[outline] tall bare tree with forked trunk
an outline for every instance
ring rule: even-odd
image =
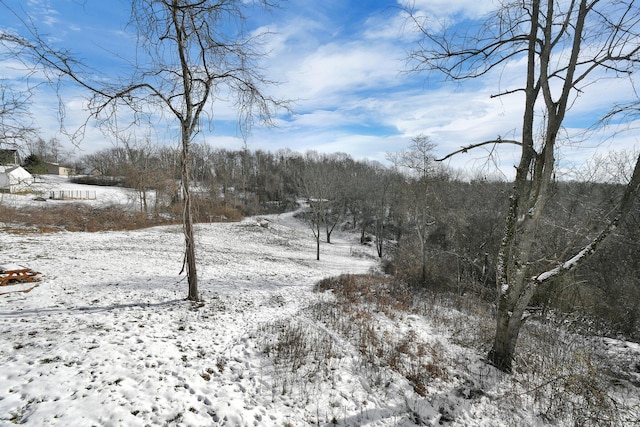
[[[520,159],[517,167],[496,266],[499,297],[495,339],[488,357],[490,362],[503,371],[510,372],[521,327],[527,316],[527,305],[540,285],[562,275],[584,262],[615,229],[629,210],[640,186],[640,161],[636,166],[617,208],[610,217],[609,225],[592,236],[590,243],[568,260],[556,259],[544,266],[535,260],[536,237],[542,226],[541,217],[551,193],[550,189],[555,173],[559,134],[575,100],[592,84],[606,75],[630,79],[640,66],[640,5],[634,0],[609,1],[595,0],[527,0],[502,2],[476,34],[469,34],[467,28],[443,30],[441,26],[433,25],[414,11],[410,11],[413,20],[423,37],[411,56],[415,64],[414,71],[437,71],[454,80],[483,78],[497,68],[520,61],[527,63],[522,86],[509,89],[495,96],[524,94],[521,140],[497,140],[480,142],[458,150],[457,155],[478,146],[490,144],[515,143],[520,147]],[[629,111],[613,98],[610,107],[615,113]]]

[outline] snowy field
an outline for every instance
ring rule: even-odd
[[[452,360],[447,382],[434,382],[426,397],[419,397],[403,377],[388,372],[385,384],[374,386],[355,349],[334,335],[338,357],[323,381],[316,375],[287,386],[286,373],[265,355],[264,344],[278,325],[311,320],[302,314],[308,306],[331,295],[312,292],[312,286],[320,279],[345,273],[366,273],[377,265],[372,249],[355,244],[350,235],[336,235],[331,245],[322,244],[320,261],[315,261],[315,243],[310,230],[288,214],[260,217],[270,224],[262,228],[255,217],[236,223],[197,225],[197,253],[202,304],[196,306],[185,300],[187,285],[181,270],[183,239],[179,225],[124,232],[25,234],[0,233],[0,264],[20,264],[43,274],[40,283],[0,287],[0,425],[42,426],[300,426],[315,425],[384,426],[442,425],[457,426],[493,426],[542,425],[539,418],[525,409],[505,408],[505,401],[487,394],[471,399],[458,394],[474,367],[488,390],[510,380],[480,362],[481,356],[452,344],[444,333],[417,316],[401,316],[388,324],[404,331],[412,329],[436,338],[442,355]],[[109,188],[110,197],[118,198]]]
[[[82,199],[82,203],[97,207],[113,205],[128,206],[136,208],[138,204],[135,191],[117,187],[97,186],[71,183],[67,177],[51,175],[36,176],[36,181],[28,187],[32,194],[25,195],[4,193],[0,193],[0,203],[10,206],[16,206],[33,205],[35,195],[48,199],[53,195],[57,198],[61,193]],[[35,206],[40,206],[41,202],[35,201]],[[58,200],[51,203],[65,203],[62,201]]]
[[[260,323],[295,314],[299,307],[309,301],[311,284],[325,276],[348,272],[367,272],[371,260],[349,257],[349,244],[323,248],[322,261],[316,262],[313,241],[305,230],[288,226],[289,218],[274,218],[269,229],[262,228],[254,221],[232,224],[215,224],[198,227],[200,290],[206,305],[196,310],[185,300],[187,284],[178,274],[181,268],[182,235],[179,227],[162,227],[133,232],[87,233],[63,233],[40,235],[1,235],[0,258],[27,266],[43,274],[44,279],[29,293],[14,292],[0,296],[0,354],[2,358],[0,420],[39,425],[164,425],[180,414],[181,425],[211,425],[213,421],[227,419],[229,425],[249,425],[262,419],[262,425],[281,425],[292,416],[296,426],[300,421],[290,409],[267,403],[271,398],[266,362],[248,337]],[[33,286],[25,284],[2,288],[1,293]],[[222,373],[215,365],[221,361],[227,363]],[[210,381],[202,379],[209,370]]]

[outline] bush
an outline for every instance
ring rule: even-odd
[[[124,184],[124,177],[104,176],[81,175],[79,176],[75,176],[70,178],[70,182],[80,184],[100,186],[111,186],[122,187]]]
[[[411,329],[402,333],[398,331],[390,332],[380,322],[378,314],[383,313],[389,319],[395,319],[404,313],[411,313],[414,309],[414,300],[415,296],[407,285],[385,276],[361,275],[342,275],[342,276],[325,279],[317,283],[313,290],[317,292],[332,291],[336,299],[316,304],[313,308],[315,317],[340,333],[358,349],[364,363],[368,365],[374,375],[372,383],[381,383],[384,373],[377,368],[386,367],[406,378],[418,395],[425,396],[428,384],[435,379],[448,379],[448,371],[441,355],[441,350],[432,344],[421,339],[415,331]]]

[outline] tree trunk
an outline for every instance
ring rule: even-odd
[[[146,214],[148,212],[147,197],[147,193],[146,189],[142,189],[141,192],[143,212]]]
[[[188,295],[187,299],[193,301],[199,301],[197,272],[196,267],[195,244],[193,234],[193,230],[191,208],[191,196],[189,191],[185,194],[184,217],[184,230],[186,247],[185,248],[185,260],[187,268],[188,284]]]
[[[320,228],[319,221],[317,227],[316,232],[316,260],[320,261],[320,240],[321,242],[320,235]]]
[[[421,255],[422,259],[421,264],[421,275],[422,283],[426,285],[427,277],[427,259],[426,246],[423,239],[421,237]]]
[[[383,225],[381,225],[379,220],[376,220],[376,237],[375,241],[378,257],[381,258],[383,257],[383,248],[384,244],[383,229]]]
[[[518,337],[523,320],[522,316],[528,300],[524,301],[525,287],[525,267],[529,261],[528,256],[535,237],[535,223],[539,217],[541,210],[529,210],[523,219],[520,230],[518,222],[524,204],[528,201],[528,205],[533,209],[537,204],[535,199],[540,197],[539,194],[530,198],[531,190],[528,184],[528,176],[535,158],[533,127],[536,100],[540,90],[535,81],[536,59],[536,40],[540,2],[534,1],[529,39],[527,73],[525,93],[525,108],[523,118],[523,136],[521,156],[515,179],[496,265],[496,279],[499,295],[496,329],[493,346],[488,355],[489,362],[504,372],[511,372],[513,358]],[[537,186],[541,176],[534,176],[532,185]],[[519,314],[516,309],[524,304]],[[548,137],[545,143],[549,142]]]
[[[516,346],[521,327],[526,319],[525,312],[527,306],[537,287],[536,282],[523,282],[522,287],[512,289],[510,293],[502,293],[498,302],[498,309],[496,329],[493,346],[488,355],[488,360],[496,367],[502,371],[508,373],[512,373],[512,363],[514,359]],[[516,296],[512,296],[515,292]]]
[[[189,134],[183,131],[182,144],[182,154],[181,177],[183,192],[183,229],[185,240],[185,254],[183,270],[186,268],[188,283],[188,295],[187,299],[191,301],[199,301],[195,249],[195,242],[193,234],[192,203],[190,190],[189,157]]]
[[[508,373],[512,373],[512,366],[517,340],[522,322],[522,318],[515,318],[502,310],[499,310],[498,315],[497,326],[493,346],[489,353],[488,358],[491,363],[497,368],[502,371]]]

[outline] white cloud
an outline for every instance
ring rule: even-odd
[[[46,27],[53,28],[59,23],[59,18],[60,14],[57,9],[54,8],[50,0],[30,0],[27,2],[30,17],[36,22],[42,22]]]
[[[403,7],[415,10],[420,15],[425,15],[430,17],[437,21],[445,20],[450,21],[464,19],[476,19],[480,18],[496,8],[496,2],[491,0],[398,0],[398,3]]]
[[[301,92],[309,97],[347,91],[351,92],[388,84],[398,74],[398,63],[396,59],[389,56],[390,52],[386,49],[357,42],[343,44],[332,44],[323,46],[303,59],[295,70],[288,74],[288,81],[299,87]]]
[[[396,43],[400,41],[406,42],[414,39],[415,35],[406,30],[412,27],[408,14],[402,9],[398,7],[391,7],[379,13],[373,14],[366,19],[364,27],[362,31],[362,38],[370,42],[374,43],[381,40],[388,40]]]

